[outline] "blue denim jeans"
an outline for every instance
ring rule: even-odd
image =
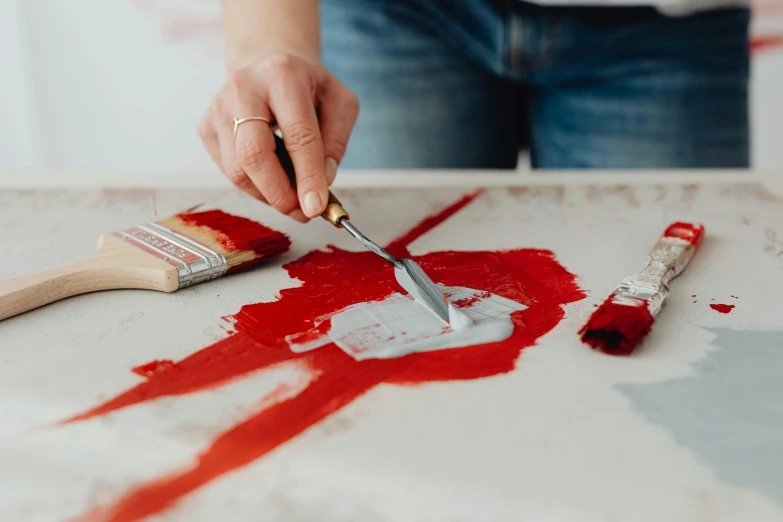
[[[671,19],[648,7],[544,7],[513,0],[322,0],[323,63],[360,98],[361,111],[342,166],[357,168],[515,168],[520,149],[529,146],[533,168],[741,168],[749,165],[748,98],[749,60],[748,37],[749,13],[747,9],[722,9]]]

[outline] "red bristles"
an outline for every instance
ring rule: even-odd
[[[592,347],[613,355],[626,355],[631,353],[635,347],[649,332],[654,321],[645,303],[636,306],[613,303],[614,293],[595,311],[585,325],[579,332],[582,341]]]
[[[290,248],[291,242],[285,234],[243,217],[235,216],[219,210],[210,210],[201,212],[186,212],[158,222],[163,225],[194,240],[218,250],[226,257],[229,267],[229,272],[235,272],[284,253]]]
[[[703,239],[705,232],[704,225],[681,222],[676,222],[669,226],[663,234],[664,237],[676,237],[688,241],[696,248],[698,248]]]

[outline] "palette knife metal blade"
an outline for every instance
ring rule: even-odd
[[[338,228],[344,228],[362,244],[369,249],[394,266],[396,280],[410,295],[423,304],[445,322],[450,323],[450,304],[437,286],[418,264],[410,259],[398,259],[364,235],[350,222],[348,214],[330,190],[328,203],[322,217]],[[293,163],[280,136],[275,132],[276,148],[275,152],[292,185],[296,187],[296,178]]]

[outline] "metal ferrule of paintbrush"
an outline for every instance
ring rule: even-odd
[[[648,255],[648,260],[645,269],[637,274],[627,277],[617,286],[612,295],[611,302],[618,304],[636,306],[645,305],[652,316],[657,315],[669,294],[669,282],[683,272],[695,253],[703,237],[704,229],[702,225],[686,223],[675,223],[667,229]]]

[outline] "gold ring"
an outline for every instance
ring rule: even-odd
[[[262,121],[266,123],[271,127],[272,123],[269,119],[262,117],[250,117],[241,119],[233,118],[233,129],[234,137],[236,137],[238,127],[243,123],[250,121]]]

